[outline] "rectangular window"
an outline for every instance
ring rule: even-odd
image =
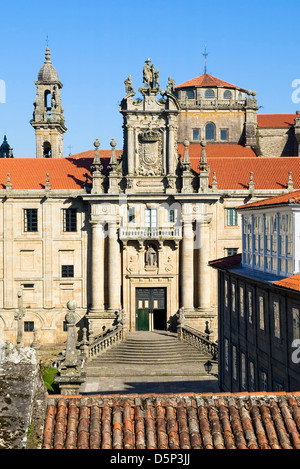
[[[34,321],[24,321],[24,332],[33,332],[34,328]]]
[[[231,285],[231,304],[232,312],[235,312],[236,310],[236,292],[235,285],[233,282]]]
[[[232,351],[232,361],[233,369],[232,371],[233,375],[233,379],[236,380],[237,380],[237,347],[235,346],[233,346]]]
[[[240,287],[240,295],[239,299],[240,311],[240,316],[243,317],[244,317],[244,288],[242,287]]]
[[[157,210],[155,209],[145,209],[145,226],[148,227],[157,227]]]
[[[274,333],[276,338],[280,339],[280,313],[279,302],[277,301],[273,301],[273,307],[274,325]]]
[[[38,230],[38,209],[24,209],[24,231],[27,232],[37,232]]]
[[[244,391],[246,388],[246,358],[244,353],[241,353],[241,386]]]
[[[135,218],[135,211],[134,207],[129,207],[128,210],[127,214],[128,216],[128,223],[130,223],[134,222]]]
[[[265,326],[264,321],[264,298],[263,296],[259,296],[259,325],[261,330],[264,330]]]
[[[225,338],[224,346],[225,348],[224,352],[225,362],[225,371],[228,372],[229,370],[229,343],[228,339]]]
[[[237,212],[236,211],[234,208],[228,208],[227,210],[226,208],[227,216],[227,226],[237,226],[238,224]]]
[[[175,212],[172,208],[170,211],[169,209],[169,221],[170,223],[174,223],[175,221]]]
[[[227,257],[228,256],[232,256],[237,254],[238,250],[238,248],[226,248]]]
[[[224,286],[224,299],[225,307],[228,307],[228,281],[229,280],[225,279]]]
[[[300,339],[300,332],[299,313],[299,309],[297,308],[292,308],[292,312],[293,330],[293,340]]]
[[[253,312],[252,295],[252,291],[248,291],[248,320],[251,325],[253,322]]]
[[[251,361],[249,363],[249,392],[254,392],[255,390],[255,372],[254,363],[255,362]]]
[[[193,140],[198,140],[196,141],[200,140],[200,130],[198,129],[193,129]]]
[[[61,268],[61,276],[64,277],[74,277],[74,266],[72,265],[62,265]]]
[[[76,232],[77,230],[77,210],[78,209],[74,208],[63,209],[63,231],[66,232]]]
[[[220,132],[220,139],[223,141],[227,141],[228,139],[228,129],[221,129]]]
[[[267,373],[263,371],[260,371],[259,376],[261,377],[259,378],[260,384],[260,391],[267,391]]]

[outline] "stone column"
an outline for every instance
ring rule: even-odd
[[[97,221],[91,221],[92,233],[92,243],[91,266],[91,292],[92,304],[91,313],[99,312],[104,310],[104,223]]]
[[[121,277],[121,269],[120,248],[118,240],[117,227],[117,222],[110,222],[108,226],[108,244],[109,242],[108,251],[108,288],[109,310],[116,311],[120,309],[120,299]]]
[[[134,171],[134,135],[133,128],[127,124],[127,154],[128,160],[127,165],[128,173],[129,175],[133,175]]]
[[[194,254],[194,235],[192,223],[192,220],[185,220],[183,223],[182,255],[181,278],[181,298],[182,306],[185,311],[194,309],[194,268],[193,264]]]
[[[197,274],[198,280],[197,279],[198,295],[198,308],[202,310],[206,310],[210,309],[211,305],[211,280],[210,282],[211,269],[208,264],[210,257],[210,219],[206,219],[199,222],[200,224],[200,243],[198,251],[198,261],[197,266],[198,270]]]
[[[175,139],[175,135],[174,137],[175,131],[175,126],[173,122],[173,116],[169,116],[168,129],[168,159],[167,170],[169,175],[173,175],[174,173],[174,157],[175,145],[174,146]]]

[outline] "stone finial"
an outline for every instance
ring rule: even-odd
[[[294,190],[293,182],[292,177],[292,173],[290,170],[289,173],[287,185],[288,192],[290,192]]]
[[[103,166],[101,164],[99,153],[100,142],[97,138],[94,143],[95,150],[94,153],[94,159],[92,164],[91,167],[92,172],[96,171],[101,172],[101,171],[103,168]]]
[[[200,159],[200,163],[202,166],[207,165],[207,160],[205,148],[206,147],[206,143],[205,141],[201,141],[200,144],[202,147],[201,155]]]
[[[117,164],[116,151],[115,149],[117,144],[113,137],[110,143],[110,145],[112,149],[111,151],[110,166],[115,166]]]
[[[45,56],[45,63],[51,63],[51,55],[49,47],[46,47]]]
[[[46,182],[44,188],[46,190],[50,190],[51,188],[50,180],[50,176],[49,173],[46,173]]]
[[[183,164],[187,166],[190,165],[190,161],[189,152],[188,147],[189,149],[189,142],[186,138],[183,143],[183,144],[185,148],[183,162]]]
[[[212,191],[218,190],[217,189],[217,183],[216,176],[216,172],[213,172],[213,177],[211,185],[212,187]]]
[[[255,185],[253,177],[253,173],[251,170],[250,175],[250,177],[248,185],[249,189],[249,192],[252,196],[253,194],[255,189]]]
[[[10,173],[7,173],[7,177],[6,186],[5,185],[6,190],[11,190],[12,188],[11,179],[10,177]]]

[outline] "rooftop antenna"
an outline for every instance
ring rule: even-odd
[[[206,47],[205,45],[205,50],[203,54],[202,54],[204,57],[204,74],[208,73],[207,72],[207,59],[208,53],[206,51]]]

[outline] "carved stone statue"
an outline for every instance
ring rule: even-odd
[[[152,266],[157,266],[157,254],[152,245],[148,246],[146,253],[146,265],[149,266],[154,267]]]
[[[132,83],[131,75],[129,75],[127,79],[124,81],[126,94],[128,95],[129,94],[134,94],[134,89]]]
[[[145,65],[143,71],[143,81],[145,89],[147,84],[148,86],[148,88],[153,88],[153,66],[150,65],[151,61],[152,60],[148,59],[147,60],[145,63]]]

